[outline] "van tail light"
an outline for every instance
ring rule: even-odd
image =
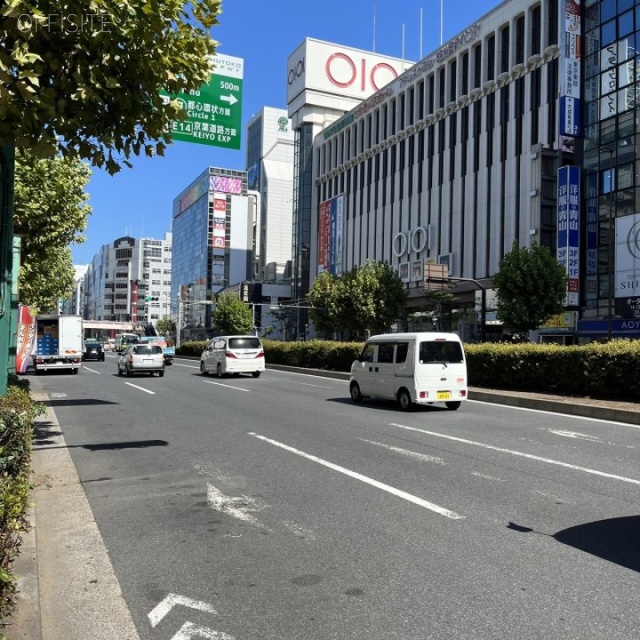
[[[234,353],[230,351],[226,351],[225,354],[225,355],[227,358],[231,358],[235,359],[237,358],[235,354]]]
[[[133,355],[130,355],[129,362],[132,366],[134,361]]]
[[[460,393],[461,398],[462,397],[466,397],[467,393],[466,390],[462,390]]]
[[[255,357],[258,358],[263,358],[265,357],[264,352],[262,349],[261,351],[259,351]]]

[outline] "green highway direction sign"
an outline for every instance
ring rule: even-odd
[[[225,55],[215,55],[212,59],[215,68],[209,83],[204,85],[198,90],[192,90],[189,95],[181,93],[171,97],[178,100],[189,116],[183,121],[172,121],[171,126],[171,135],[173,140],[197,143],[239,150],[241,146],[241,131],[242,97],[244,59]],[[164,99],[169,100],[169,94],[161,90]]]

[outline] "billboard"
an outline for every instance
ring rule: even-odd
[[[637,298],[640,294],[640,213],[616,218],[615,228],[615,298]]]
[[[319,210],[318,253],[318,273],[329,272],[334,275],[342,276],[343,262],[342,256],[344,201],[344,193],[329,200],[320,203]]]

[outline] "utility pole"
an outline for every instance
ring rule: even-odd
[[[0,147],[0,396],[6,396],[8,384],[9,362],[9,353],[12,336],[12,281],[18,275],[13,273],[13,197],[15,166],[15,148],[13,144],[7,144]]]

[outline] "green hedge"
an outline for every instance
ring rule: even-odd
[[[464,345],[467,356],[469,385],[490,388],[631,401],[640,401],[640,341],[626,340],[615,340],[609,343],[594,343],[584,346],[561,346],[557,345],[489,343]],[[313,340],[302,342],[284,342],[264,340],[266,363],[338,371],[349,371],[352,362],[360,352],[363,344]],[[178,355],[200,356],[207,343],[203,342],[183,343],[177,350]]]
[[[44,406],[31,400],[28,390],[28,382],[22,381],[18,384],[15,380],[10,384],[6,397],[0,397],[0,621],[5,620],[15,608],[16,578],[11,572],[13,563],[19,552],[23,533],[29,528],[25,515],[30,495],[30,471],[33,423],[36,416],[43,412]]]

